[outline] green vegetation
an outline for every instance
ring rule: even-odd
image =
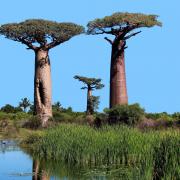
[[[61,23],[40,19],[29,19],[25,21],[18,23],[12,23],[1,25],[0,30],[0,34],[5,36],[7,38],[16,41],[20,42],[28,46],[28,48],[32,49],[45,48],[49,49],[54,47],[66,41],[67,41],[74,36],[80,34],[84,32],[84,28],[81,26],[77,25],[73,23]],[[38,43],[39,47],[34,46],[33,43]],[[47,43],[49,39],[51,42]]]
[[[180,125],[180,117],[179,113],[169,114],[165,113],[145,113],[143,108],[140,107],[139,104],[123,105],[117,106],[111,109],[106,108],[103,113],[96,112],[92,115],[87,115],[86,112],[74,112],[71,107],[65,108],[61,106],[60,102],[56,102],[52,107],[53,111],[53,118],[50,119],[48,123],[48,127],[54,127],[62,123],[72,123],[80,125],[86,125],[88,124],[94,127],[99,128],[103,126],[119,124],[123,124],[135,127],[143,131],[155,130],[159,130],[169,128],[179,129]],[[11,105],[4,105],[0,110],[0,132],[1,138],[5,137],[12,138],[23,136],[20,131],[31,131],[41,129],[41,124],[38,116],[34,116],[32,111],[33,107],[32,104],[27,112],[23,112],[19,106],[15,107]]]
[[[111,15],[112,16],[107,16],[101,19],[99,19],[99,18],[89,22],[87,26],[88,26],[88,33],[90,34],[107,33],[102,31],[105,30],[102,28],[109,28],[117,26],[119,26],[125,29],[126,29],[127,26],[135,26],[136,28],[145,27],[151,27],[156,25],[158,26],[162,26],[162,23],[158,21],[157,20],[158,15],[147,15],[139,13],[124,13],[118,12]]]
[[[7,113],[2,111],[0,111],[0,139],[3,139],[22,138],[24,137],[32,131],[27,129],[21,128],[26,121],[31,117],[31,115],[23,112],[12,113],[12,112]],[[13,111],[15,110],[13,109],[12,109]]]
[[[86,177],[96,176],[98,174],[105,173],[109,178],[114,177],[125,177],[131,179],[135,178],[158,179],[168,179],[179,178],[180,170],[180,162],[178,158],[180,153],[179,147],[180,143],[180,132],[179,134],[180,116],[178,112],[171,115],[166,113],[145,113],[143,109],[138,104],[117,106],[111,109],[105,109],[105,113],[94,113],[92,117],[87,116],[85,112],[74,112],[71,107],[65,108],[57,101],[53,106],[53,118],[49,121],[47,129],[42,129],[39,122],[38,116],[33,116],[30,108],[28,112],[23,112],[22,109],[17,112],[13,110],[18,108],[8,105],[0,110],[0,139],[15,138],[22,140],[22,147],[28,147],[28,152],[32,155],[43,159],[52,160],[58,162],[62,162],[61,166],[65,166],[66,169],[79,169],[86,171]],[[92,127],[87,125],[89,121],[92,121]],[[107,124],[113,124],[112,127]]]
[[[110,109],[105,110],[109,117],[109,121],[111,124],[114,123],[124,123],[129,125],[133,125],[137,124],[137,122],[141,121],[144,115],[144,109],[141,108],[139,104],[135,104],[131,105],[118,105]]]
[[[104,84],[101,83],[101,79],[91,78],[80,76],[76,75],[75,77],[74,75],[74,79],[76,79],[82,82],[83,82],[84,86],[80,89],[87,89],[87,106],[86,113],[88,114],[92,114],[98,109],[99,101],[100,97],[98,96],[94,96],[92,95],[92,91],[96,90],[101,89],[104,87]]]
[[[180,178],[180,163],[179,159],[180,149],[179,150],[180,142],[180,136],[179,131],[167,130],[169,131],[154,131],[146,133],[141,133],[138,129],[121,126],[116,126],[112,127],[108,126],[100,129],[94,129],[86,126],[71,124],[61,124],[60,126],[46,130],[43,134],[35,134],[30,136],[24,140],[24,144],[29,145],[34,155],[43,158],[52,159],[65,162],[72,165],[97,166],[105,165],[110,167],[116,165],[126,166],[133,171],[130,172],[136,176],[145,177],[148,179],[159,179],[163,178],[165,179]]]
[[[1,112],[8,113],[15,113],[22,112],[22,109],[19,107],[15,107],[9,104],[7,104],[1,108]]]

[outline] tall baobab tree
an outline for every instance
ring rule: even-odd
[[[76,75],[75,77],[74,75],[74,79],[76,79],[84,83],[84,86],[80,89],[87,89],[87,108],[86,112],[89,116],[89,114],[93,114],[94,110],[94,105],[92,104],[97,104],[95,103],[99,100],[98,99],[96,96],[92,96],[92,91],[96,89],[100,89],[104,87],[105,86],[101,83],[101,79],[91,78],[89,78],[81,76]]]
[[[156,25],[161,26],[161,22],[157,21],[157,15],[146,15],[138,13],[121,13],[117,12],[110,16],[107,16],[101,19],[96,19],[88,23],[88,29],[87,34],[95,35],[100,34],[107,34],[115,36],[116,37],[112,40],[106,37],[105,38],[110,44],[112,47],[111,59],[110,72],[110,108],[116,105],[127,104],[128,104],[128,99],[126,83],[125,64],[124,55],[124,51],[127,47],[126,45],[126,41],[130,38],[140,33],[142,31],[132,32],[136,29],[146,27],[150,28]]]
[[[49,118],[52,117],[51,89],[51,72],[50,67],[49,50],[62,43],[68,40],[74,36],[80,34],[84,32],[84,27],[80,26],[73,23],[60,23],[39,19],[31,19],[20,23],[13,23],[2,25],[0,28],[0,34],[12,40],[20,42],[26,45],[28,50],[29,49],[33,50],[35,54],[35,65],[34,88],[34,114],[38,115],[40,118],[43,126],[45,126]]]

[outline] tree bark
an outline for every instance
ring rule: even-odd
[[[51,79],[50,60],[48,54],[48,50],[45,50],[41,49],[37,51],[35,51],[35,67],[34,86],[34,100],[35,114],[39,116],[40,118],[42,127],[45,127],[49,118],[52,117],[52,110],[51,84]]]
[[[89,86],[88,88],[87,93],[87,110],[86,111],[87,115],[89,115],[93,113],[92,111],[91,98],[92,94],[92,90]]]
[[[126,82],[125,63],[124,53],[124,49],[123,42],[121,41],[118,43],[113,43],[112,46],[111,64],[110,71],[110,108],[114,107],[115,105],[119,105],[128,104],[128,100]]]

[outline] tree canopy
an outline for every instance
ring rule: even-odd
[[[74,78],[84,83],[86,85],[80,89],[86,89],[90,88],[91,90],[96,89],[100,89],[104,87],[105,86],[101,83],[101,79],[92,78],[88,78],[83,76],[79,76],[78,75],[74,76]]]
[[[59,23],[52,21],[40,19],[30,19],[23,22],[17,23],[13,23],[5,24],[0,27],[0,34],[5,36],[5,37],[10,39],[16,41],[20,42],[28,46],[28,48],[32,49],[36,49],[40,47],[42,48],[49,49],[54,47],[68,40],[74,36],[80,34],[84,32],[84,28],[82,26],[72,23]],[[39,45],[38,47],[34,45],[34,44],[38,43]]]
[[[124,13],[118,12],[116,13],[115,13],[110,16],[105,16],[104,18],[100,19],[99,18],[89,22],[87,26],[88,28],[87,34],[91,34],[93,35],[98,34],[102,34],[106,33],[107,34],[111,34],[117,36],[119,35],[119,32],[123,32],[126,34],[130,32],[131,30],[142,27],[152,27],[156,25],[158,26],[162,26],[162,23],[156,19],[159,17],[156,15],[147,15],[139,13]]]

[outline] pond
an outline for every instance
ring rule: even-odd
[[[84,180],[88,179],[99,180],[105,180],[114,179],[112,180],[121,179],[130,179],[127,176],[128,172],[128,168],[124,167],[120,167],[114,166],[113,168],[109,168],[106,166],[97,167],[93,167],[89,166],[90,167],[78,166],[78,167],[65,164],[58,162],[41,160],[34,159],[23,150],[19,146],[18,148],[17,142],[8,140],[1,140],[0,143],[0,180],[77,180]]]
[[[13,141],[9,141],[5,140],[7,141],[0,141],[0,179],[3,180],[17,180],[21,179],[24,180],[33,179],[27,176],[21,176],[23,175],[32,172],[32,162],[31,158],[20,149],[16,144],[17,143]]]

